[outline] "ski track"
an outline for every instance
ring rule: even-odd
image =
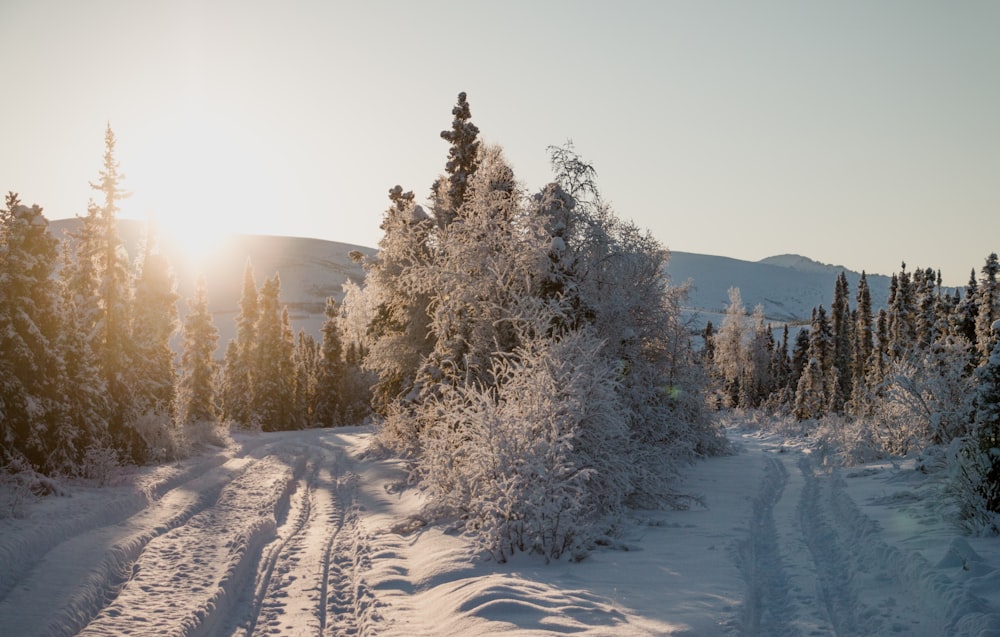
[[[615,614],[573,612],[573,606],[547,611],[543,593],[520,582],[513,588],[494,583],[477,594],[463,593],[462,570],[417,577],[399,562],[401,535],[365,528],[369,518],[362,502],[372,502],[351,454],[328,433],[300,433],[295,437],[249,436],[229,448],[137,476],[134,485],[90,511],[68,500],[66,520],[52,519],[56,531],[0,539],[0,633],[15,635],[153,635],[254,637],[267,635],[364,636],[408,627],[387,610],[417,592],[441,585],[465,600],[455,607],[456,616],[506,624],[513,615],[545,632],[556,625],[548,615],[573,616],[558,632],[595,627]],[[748,439],[759,478],[746,520],[730,534],[732,562],[742,580],[743,600],[729,609],[728,631],[749,637],[1000,635],[999,614],[973,592],[978,579],[993,575],[960,567],[968,560],[982,559],[957,539],[940,565],[932,565],[919,553],[888,543],[880,527],[851,496],[850,474],[818,466],[810,451]],[[423,633],[433,634],[444,626],[428,625]],[[592,599],[580,608],[598,608]]]
[[[317,439],[303,445],[260,436],[246,441],[242,448],[206,456],[139,486],[100,511],[78,516],[32,542],[24,538],[0,545],[6,590],[0,592],[0,626],[3,634],[32,635],[365,635],[378,618],[376,599],[364,580],[371,552],[356,501],[357,477],[345,469],[349,461],[343,449]]]
[[[867,517],[848,492],[846,481],[839,471],[816,467],[810,453],[771,453],[762,445],[764,469],[745,536],[734,543],[733,556],[747,588],[738,618],[731,623],[746,637],[770,636],[853,637],[880,635],[906,635],[916,637],[999,634],[1000,620],[987,603],[931,565],[923,556],[888,544],[877,522]],[[800,492],[792,511],[791,492]]]

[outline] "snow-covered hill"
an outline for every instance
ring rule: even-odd
[[[750,311],[758,304],[762,305],[767,317],[777,323],[792,323],[808,321],[813,308],[821,304],[830,308],[836,279],[842,270],[846,274],[853,302],[861,274],[834,266],[826,266],[796,255],[785,255],[752,262],[724,257],[673,251],[667,270],[675,284],[690,282],[691,288],[685,306],[694,317],[694,322],[702,324],[709,319],[718,326],[719,317],[729,302],[728,291],[730,287],[739,287],[744,306]],[[874,309],[884,306],[888,297],[890,282],[889,276],[866,274]]]
[[[289,306],[293,329],[304,329],[318,338],[323,321],[326,297],[332,296],[340,300],[343,295],[343,284],[349,280],[360,283],[365,275],[362,266],[352,261],[348,255],[354,250],[373,255],[375,250],[361,246],[310,238],[253,235],[232,235],[196,263],[191,260],[182,242],[165,238],[161,239],[161,248],[174,268],[181,297],[186,300],[193,295],[197,276],[205,274],[209,305],[220,333],[220,351],[234,335],[245,265],[249,259],[253,267],[258,289],[264,280],[277,272],[281,281],[281,301]],[[119,220],[119,232],[131,257],[135,258],[145,224],[132,220]],[[78,219],[63,219],[50,222],[51,233],[62,241],[67,231],[75,231],[82,222]],[[180,303],[182,312],[186,310],[186,303]]]
[[[290,307],[293,327],[318,336],[323,320],[323,308],[327,297],[343,298],[342,285],[349,280],[360,282],[364,275],[363,267],[349,259],[349,253],[355,250],[371,255],[375,249],[319,239],[252,235],[233,235],[198,264],[192,264],[185,256],[184,246],[176,241],[164,240],[163,248],[175,269],[182,298],[191,297],[198,274],[206,274],[209,303],[219,329],[221,348],[233,335],[245,264],[248,258],[253,265],[258,285],[277,271],[282,283],[281,301]],[[672,251],[667,270],[674,284],[690,283],[690,292],[684,305],[693,329],[700,329],[708,319],[718,326],[728,301],[729,287],[740,287],[743,302],[749,312],[758,304],[763,306],[768,319],[776,324],[808,322],[813,308],[821,304],[830,308],[836,277],[843,270],[847,276],[853,301],[860,274],[840,267],[822,264],[798,255],[780,255],[753,262],[718,256]],[[888,276],[867,274],[874,308],[885,306],[891,281]],[[120,220],[120,232],[131,255],[135,255],[143,229],[141,221]],[[79,219],[52,221],[51,228],[56,237],[62,238],[66,230],[78,227]]]

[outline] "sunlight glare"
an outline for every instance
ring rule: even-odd
[[[265,174],[265,153],[255,146],[253,136],[239,130],[230,119],[214,115],[210,110],[187,108],[171,118],[158,121],[143,137],[134,156],[121,161],[127,176],[126,187],[134,193],[130,206],[133,216],[143,219],[153,217],[164,242],[180,247],[192,266],[198,266],[220,248],[229,235],[248,231],[256,216],[267,214],[267,204],[276,196],[266,190],[270,181]]]

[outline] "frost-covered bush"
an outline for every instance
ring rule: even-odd
[[[475,533],[484,549],[501,562],[518,550],[556,558],[566,554],[577,558],[615,527],[633,480],[627,424],[616,392],[616,370],[600,354],[601,344],[589,331],[573,331],[556,340],[538,339],[517,350],[513,355],[495,359],[492,372],[496,385],[460,385],[451,387],[425,407],[439,417],[426,429],[419,469],[434,509],[463,517],[467,529]]]
[[[100,486],[112,485],[122,473],[122,463],[118,452],[112,447],[94,442],[85,449],[82,461],[78,469],[78,475],[83,478],[95,481]]]
[[[967,531],[975,535],[995,535],[1000,533],[1000,512],[996,511],[1000,498],[1000,475],[997,469],[1000,465],[1000,450],[994,447],[984,451],[974,437],[954,439],[948,449],[949,480],[947,489],[958,506],[958,520]]]

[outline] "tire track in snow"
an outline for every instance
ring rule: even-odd
[[[176,484],[150,505],[122,521],[111,520],[107,524],[68,539],[52,549],[36,564],[34,569],[0,604],[0,624],[20,635],[72,635],[81,630],[106,607],[113,602],[132,574],[135,563],[150,542],[186,522],[194,516],[214,505],[226,484],[243,473],[249,463],[244,459],[230,459],[224,463],[209,461],[185,474],[189,479],[178,478],[169,482]],[[53,570],[63,571],[60,578],[50,577]],[[82,561],[81,556],[94,556],[93,562]]]
[[[337,531],[337,504],[334,491],[335,481],[332,473],[338,470],[338,460],[324,453],[318,458],[312,458],[305,478],[300,481],[301,505],[297,507],[296,523],[286,531],[279,529],[279,539],[272,548],[258,573],[254,606],[246,635],[272,634],[292,629],[304,634],[319,634],[322,629],[327,550],[330,536]]]
[[[749,536],[736,545],[736,561],[747,587],[741,618],[742,634],[749,637],[763,636],[774,637],[792,636],[796,633],[788,622],[795,615],[790,595],[790,583],[784,568],[774,517],[774,507],[781,499],[788,480],[787,469],[779,459],[767,458],[759,493],[754,497],[750,523]]]
[[[818,599],[835,634],[839,637],[871,634],[870,629],[862,620],[866,615],[854,587],[850,557],[852,553],[831,523],[830,505],[824,506],[820,479],[816,477],[811,460],[803,455],[798,465],[805,481],[800,499],[799,512],[802,534],[816,569],[816,582]]]
[[[80,634],[86,635],[135,635],[156,634],[215,635],[228,616],[238,589],[247,578],[264,543],[275,534],[276,520],[286,511],[294,482],[304,469],[304,463],[283,454],[263,456],[260,460],[244,459],[251,468],[226,484],[214,505],[193,516],[184,524],[152,540],[136,561],[132,575],[115,601],[104,609]],[[266,452],[256,451],[247,455],[258,456]]]

